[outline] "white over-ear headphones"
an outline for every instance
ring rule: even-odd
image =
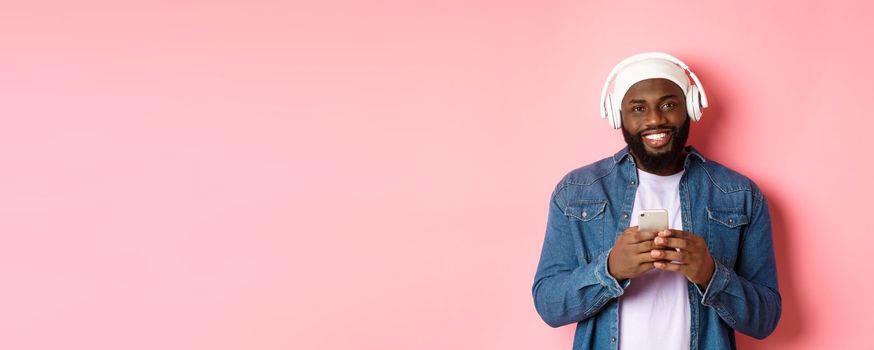
[[[704,108],[708,107],[707,97],[703,87],[696,75],[691,71],[687,65],[675,57],[665,53],[659,52],[648,52],[632,56],[622,61],[613,68],[608,76],[601,93],[601,119],[606,118],[612,127],[615,129],[621,128],[621,104],[624,96],[618,96],[614,93],[607,94],[608,88],[615,77],[624,68],[634,63],[650,59],[659,59],[667,61],[676,65],[683,69],[691,78],[694,82],[694,85],[690,85],[685,95],[687,112],[688,116],[694,121],[700,120]]]

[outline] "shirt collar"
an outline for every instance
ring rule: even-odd
[[[688,152],[686,162],[688,162],[690,158],[698,158],[702,163],[706,162],[705,157],[696,149],[692,145],[686,146],[685,151]],[[614,163],[620,163],[623,159],[632,157],[627,145],[619,151],[613,155]]]

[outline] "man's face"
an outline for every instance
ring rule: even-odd
[[[629,147],[642,169],[649,172],[658,173],[669,170],[677,165],[678,159],[682,152],[688,137],[690,122],[686,112],[684,95],[679,86],[667,79],[647,79],[634,84],[627,92],[623,99],[621,107],[621,115],[623,134]]]

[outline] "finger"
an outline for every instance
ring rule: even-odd
[[[655,248],[653,240],[645,240],[645,241],[634,244],[633,244],[631,248],[633,252],[638,253],[647,253]]]
[[[677,272],[681,272],[681,270],[686,265],[675,264],[663,261],[656,261],[658,262],[654,262],[654,268],[663,270],[668,271]]]
[[[649,252],[640,253],[635,255],[635,261],[639,264],[652,263],[661,260],[661,258],[654,257],[652,253],[648,251]]]
[[[658,259],[663,260],[676,262],[680,263],[684,263],[687,256],[686,252],[674,250],[667,250],[655,249],[651,251],[651,256]]]
[[[650,262],[646,263],[644,263],[640,265],[639,266],[639,270],[637,270],[641,273],[643,273],[653,269],[654,267],[654,263]]]
[[[683,238],[687,238],[688,233],[686,231],[669,229],[669,230],[660,231],[658,234],[659,237],[670,237]]]
[[[657,232],[652,232],[636,231],[633,235],[630,243],[637,243],[645,241],[651,240],[656,237]]]
[[[633,226],[627,228],[621,232],[618,238],[618,239],[627,244],[630,242],[635,241],[633,238],[636,234],[638,232],[638,228],[637,226]]]
[[[686,249],[688,245],[688,240],[684,239],[672,237],[656,237],[653,242],[656,247],[664,247],[673,248]]]

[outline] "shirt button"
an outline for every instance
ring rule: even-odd
[[[588,215],[587,212],[583,211],[581,214],[582,218],[587,218]]]
[[[728,219],[728,223],[731,224],[733,223],[733,219]]]
[[[623,214],[623,218],[626,219],[628,218],[628,214]]]
[[[616,340],[616,338],[615,337],[611,337],[611,342],[615,342]]]
[[[631,181],[630,183],[631,185],[635,185],[635,181]]]

